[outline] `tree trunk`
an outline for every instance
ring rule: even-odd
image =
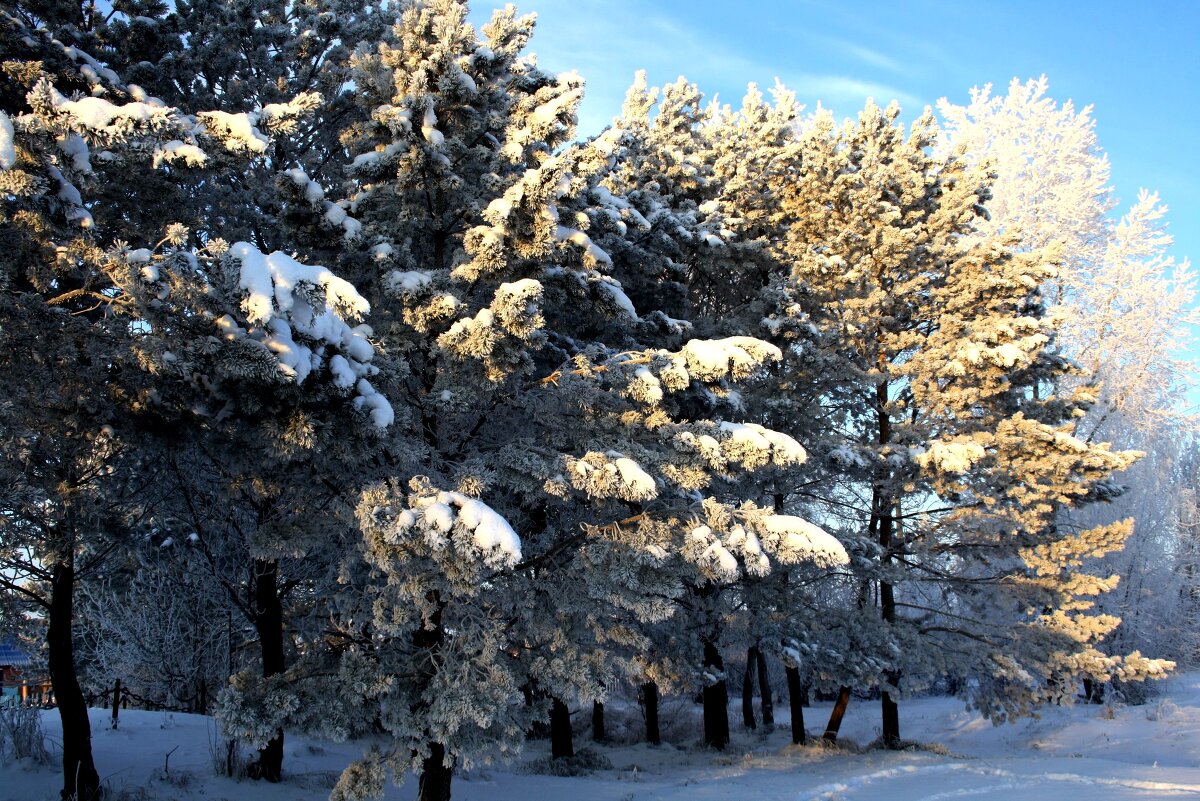
[[[565,703],[557,698],[552,698],[551,719],[551,748],[552,758],[574,757],[573,736],[569,710]]]
[[[111,728],[115,730],[118,728],[120,706],[122,698],[121,681],[118,677],[114,684],[112,703]]]
[[[882,565],[886,567],[892,560],[892,550],[898,538],[893,537],[895,522],[900,519],[900,499],[889,496],[877,485],[873,493],[872,522],[877,528],[879,545],[882,549]],[[882,741],[885,748],[898,750],[900,743],[898,704],[887,691],[881,691],[882,717]],[[888,400],[887,383],[880,383],[877,388],[877,412],[879,416],[879,443],[881,447],[889,443],[891,438],[890,419],[886,410]],[[881,578],[879,582],[881,617],[890,625],[895,623],[896,607],[893,584]],[[893,670],[886,672],[885,677],[892,686],[898,687],[900,672]]]
[[[73,614],[73,595],[75,579],[73,565],[68,561],[55,564],[52,571],[47,637],[49,674],[62,726],[63,780],[62,798],[86,801],[100,797],[100,780],[93,761],[90,726],[86,704],[75,669],[72,636]]]
[[[606,733],[604,711],[604,704],[596,699],[593,703],[592,720],[592,739],[596,742],[603,742],[607,740]]]
[[[419,781],[418,801],[450,801],[451,795],[452,770],[445,765],[445,749],[441,743],[430,743],[431,755],[422,760],[422,769]]]
[[[419,783],[418,801],[449,801],[451,794],[452,769],[447,765],[444,744],[439,742],[429,742],[430,755],[422,760],[422,767]],[[431,590],[426,597],[435,607],[429,621],[429,626],[417,625],[411,636],[414,647],[432,652],[440,648],[445,634],[442,624],[442,605],[437,591]],[[417,712],[420,708],[419,704],[412,711]]]
[[[744,727],[753,730],[757,728],[753,707],[754,671],[758,649],[754,646],[750,646],[747,651],[746,666],[743,674],[742,689],[742,710]]]
[[[761,711],[763,724],[768,730],[772,730],[774,726],[774,716],[773,701],[768,676],[765,654],[761,649],[757,649],[757,669]]]
[[[278,561],[255,559],[254,564],[254,623],[260,644],[263,678],[269,678],[284,672],[285,666],[283,639],[283,617],[281,600],[278,591]],[[252,778],[275,782],[281,781],[284,743],[284,732],[280,728],[275,735],[260,751],[257,761],[248,767],[247,774]]]
[[[884,747],[893,750],[900,748],[900,733],[898,711],[898,706],[888,691],[881,691],[882,713],[882,742]],[[897,687],[901,676],[897,671],[889,671],[886,675],[888,682]]]
[[[656,745],[661,743],[659,720],[659,694],[657,684],[653,682],[646,682],[641,687],[641,697],[644,704],[647,742]]]
[[[785,669],[789,698],[790,718],[792,733],[792,743],[797,744],[804,744],[806,739],[803,709],[804,693],[801,684],[799,668],[790,666]]]
[[[840,688],[840,689],[824,733],[822,738],[831,743],[836,742],[841,723],[850,700],[851,690],[847,685]]]
[[[729,742],[728,691],[723,674],[724,670],[723,661],[719,651],[711,639],[705,639],[703,643],[704,651],[704,666],[721,675],[719,680],[703,687],[704,740],[706,745],[722,751]]]

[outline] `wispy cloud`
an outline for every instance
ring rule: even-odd
[[[646,70],[651,84],[669,83],[683,73],[711,98],[718,94],[723,102],[738,102],[751,81],[768,88],[778,76],[803,104],[813,108],[817,101],[841,114],[853,113],[871,96],[883,105],[895,98],[907,109],[917,109],[923,104],[912,93],[866,74],[843,73],[827,74],[788,70],[789,64],[772,63],[755,49],[755,41],[732,42],[717,31],[702,30],[682,17],[647,10],[647,4],[631,0],[521,0],[520,10],[538,12],[538,28],[530,46],[543,67],[554,70],[577,69],[588,81],[580,114],[580,133],[591,134],[606,125],[619,111],[626,90],[638,68]],[[882,52],[840,40],[836,45],[869,67],[902,75],[901,65]],[[491,15],[486,6],[477,2],[472,16],[479,21]]]
[[[842,43],[845,51],[861,62],[898,74],[904,74],[906,70],[901,64],[894,59],[876,50],[848,43]]]
[[[824,106],[843,114],[853,113],[862,107],[868,98],[873,98],[880,106],[886,106],[890,101],[897,100],[905,111],[914,112],[924,107],[924,102],[914,95],[891,85],[840,75],[819,75],[802,73],[788,76],[781,76],[781,80],[802,99],[806,99],[811,106],[818,100]]]

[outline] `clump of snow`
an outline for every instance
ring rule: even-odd
[[[446,541],[438,535],[451,533],[456,527],[469,536],[469,541],[483,556],[485,563],[495,568],[508,568],[518,563],[522,556],[520,539],[508,521],[483,501],[455,492],[443,491],[417,500],[417,508],[403,512],[396,519],[396,529],[402,532],[421,522],[426,530],[426,541],[437,550],[445,547]]]
[[[773,344],[749,336],[735,336],[718,340],[689,340],[680,352],[688,373],[701,381],[714,382],[730,377],[734,379],[744,379],[752,374],[765,363],[782,360],[782,352]]]
[[[84,206],[81,194],[78,188],[67,180],[55,166],[47,165],[46,169],[48,174],[58,182],[59,186],[56,197],[68,206],[64,213],[66,218],[70,221],[77,221],[82,228],[90,228],[94,223],[92,215]]]
[[[736,580],[739,574],[739,565],[736,558],[724,545],[708,525],[701,525],[692,529],[684,548],[684,554],[691,557],[695,563],[712,571],[718,580],[727,582]]]
[[[648,474],[634,460],[624,457],[619,457],[613,463],[617,469],[622,484],[628,489],[630,494],[652,498],[656,495],[655,483],[652,477]]]
[[[794,439],[787,435],[753,423],[742,423],[722,422],[718,428],[727,435],[722,444],[722,449],[730,460],[739,463],[748,468],[752,468],[768,464],[783,466],[802,464],[807,458],[806,450]]]
[[[251,328],[246,331],[227,315],[215,321],[229,339],[247,336],[260,343],[275,355],[283,372],[300,384],[327,360],[333,384],[342,389],[355,388],[355,407],[365,411],[376,428],[386,428],[394,421],[394,409],[366,378],[377,370],[370,365],[375,350],[366,339],[370,329],[362,325],[352,329],[343,316],[361,317],[369,312],[369,305],[353,286],[324,267],[303,264],[278,251],[266,255],[247,242],[238,242],[230,248],[230,255],[241,262],[240,285],[247,293],[241,304]],[[325,303],[315,309],[310,301],[311,293],[306,287],[323,290]]]
[[[763,550],[759,539],[753,532],[740,525],[734,525],[725,540],[725,544],[727,548],[738,550],[742,553],[748,573],[762,577],[770,572],[770,562],[766,554]]]
[[[381,242],[372,246],[369,251],[375,260],[379,262],[386,261],[394,253],[394,246],[389,242]]]
[[[58,138],[57,143],[61,151],[71,159],[73,169],[83,173],[91,173],[90,153],[87,144],[79,134],[72,132]]]
[[[120,135],[137,123],[152,124],[163,124],[170,120],[175,109],[164,106],[161,101],[143,102],[139,101],[118,105],[99,97],[85,97],[74,100],[69,100],[47,83],[52,103],[56,110],[69,114],[80,127],[94,132]]]
[[[389,291],[399,294],[412,294],[418,292],[432,281],[432,273],[427,271],[392,271],[385,276],[384,282]]]
[[[617,451],[600,452],[590,451],[580,458],[563,457],[563,474],[574,489],[596,498],[618,498],[629,501],[646,501],[657,497],[657,486],[655,480],[634,460]]]
[[[196,145],[178,140],[172,140],[161,143],[152,153],[152,163],[155,169],[165,163],[170,163],[182,161],[189,167],[196,167],[203,166],[207,159],[207,154]]]
[[[278,250],[266,256],[249,243],[239,242],[230,247],[230,254],[239,259],[242,265],[240,285],[248,293],[243,305],[251,322],[264,322],[273,315],[273,302],[281,312],[291,311],[298,298],[295,291],[302,282],[322,288],[332,309],[360,317],[370,312],[370,305],[351,284],[323,267],[303,264]]]
[[[151,260],[151,250],[144,248],[127,251],[125,255],[126,261],[132,266],[136,266],[141,265],[140,275],[145,280],[152,283],[159,280],[160,274],[157,265],[153,264]]]
[[[423,119],[422,126],[422,134],[426,140],[428,142],[435,147],[441,147],[444,143],[444,135],[436,127],[438,121],[432,103],[430,103],[426,108]]]
[[[656,405],[662,401],[664,395],[662,386],[658,378],[647,367],[640,367],[635,370],[633,379],[628,386],[628,391],[631,397],[640,402],[650,405]]]
[[[841,445],[832,449],[829,453],[829,458],[837,465],[841,467],[853,467],[863,469],[871,466],[871,461],[854,447],[847,445]]]
[[[351,170],[353,171],[365,167],[375,166],[380,160],[392,156],[406,148],[407,143],[402,141],[397,141],[389,144],[381,149],[360,154],[356,156],[351,163]]]
[[[631,319],[638,320],[638,315],[634,305],[619,282],[615,279],[604,275],[595,283],[609,301],[626,316]]]
[[[915,459],[920,466],[927,469],[932,468],[942,472],[953,473],[963,473],[969,470],[987,455],[982,445],[974,442],[951,441],[949,442],[933,442],[925,452],[917,455]]]
[[[303,169],[297,167],[283,171],[281,175],[291,180],[301,192],[306,202],[322,214],[324,221],[332,227],[343,229],[345,239],[351,241],[357,238],[361,230],[361,223],[349,215],[343,205],[327,200],[323,188],[309,177]]]
[[[849,564],[849,556],[840,542],[815,524],[793,515],[769,514],[757,521],[763,535],[763,543],[785,564],[809,563],[826,568]]]
[[[1061,431],[1055,433],[1054,438],[1055,443],[1060,449],[1077,453],[1086,453],[1090,447],[1084,441],[1070,434]]]
[[[258,113],[258,121],[269,127],[283,121],[303,116],[318,107],[321,101],[321,95],[317,92],[306,92],[298,95],[286,103],[272,103],[264,105]]]
[[[366,378],[360,378],[355,386],[358,397],[353,401],[356,408],[367,410],[368,416],[374,428],[383,429],[389,427],[394,421],[394,410],[388,400],[374,388]],[[367,340],[361,339],[362,343]]]
[[[581,231],[564,226],[558,225],[555,232],[556,240],[573,243],[583,249],[583,261],[586,266],[595,268],[599,264],[611,265],[612,261],[610,255],[595,244],[588,235]]]
[[[245,150],[258,154],[264,153],[271,141],[255,126],[260,116],[255,112],[230,113],[221,111],[205,111],[197,115],[211,135],[220,140],[229,150]]]

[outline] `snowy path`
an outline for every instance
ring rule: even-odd
[[[490,769],[454,779],[454,801],[870,801],[1074,801],[1146,801],[1150,799],[1200,798],[1200,674],[1188,674],[1168,683],[1169,696],[1153,705],[1109,708],[1090,706],[1050,709],[1040,718],[998,728],[966,711],[953,699],[922,699],[902,704],[903,735],[920,742],[940,745],[935,751],[865,752],[791,746],[786,729],[767,735],[736,730],[728,752],[718,754],[693,747],[631,745],[595,747],[614,767],[585,777],[562,778],[522,773],[518,767]],[[119,731],[108,729],[104,712],[92,711],[97,766],[118,799],[201,801],[324,801],[338,772],[359,753],[357,745],[321,743],[289,736],[286,751],[287,780],[278,786],[217,778],[212,770],[211,722],[198,716],[126,711]],[[57,797],[58,775],[53,769],[34,765],[0,766],[0,801],[50,801]],[[874,738],[878,712],[877,704],[852,702],[843,730],[843,740],[864,743]],[[414,798],[417,783],[410,780],[402,787],[387,790],[388,801]],[[820,705],[808,711],[810,727],[823,721],[828,709]],[[545,742],[531,744],[525,760],[544,756]],[[47,734],[56,737],[57,717],[52,712],[45,717]],[[170,751],[170,775],[164,780],[164,759]],[[576,746],[588,745],[580,734]]]

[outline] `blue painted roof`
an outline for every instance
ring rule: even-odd
[[[23,667],[30,665],[31,660],[28,654],[18,647],[15,638],[9,637],[0,642],[0,665],[4,666]]]

